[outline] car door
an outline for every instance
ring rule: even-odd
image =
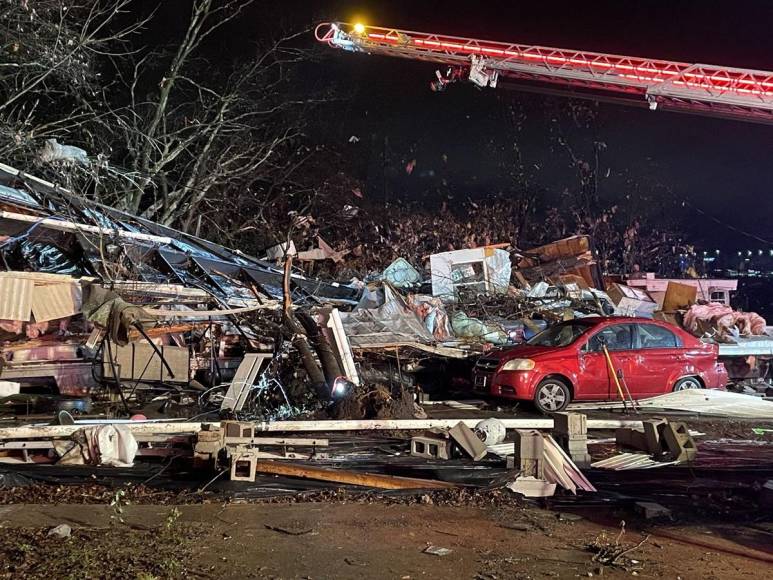
[[[674,387],[670,382],[680,366],[684,364],[684,350],[678,335],[664,326],[648,323],[640,323],[635,325],[634,347],[628,368],[624,371],[627,383],[633,397],[638,398],[666,393]]]
[[[607,326],[592,334],[580,353],[581,387],[586,396],[581,398],[602,399],[610,399],[619,398],[616,385],[610,372],[606,357],[603,351],[603,344],[607,346],[615,370],[621,369],[623,374],[626,373],[633,344],[633,324],[617,324]]]

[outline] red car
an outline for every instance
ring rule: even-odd
[[[704,343],[685,331],[667,323],[649,319],[621,317],[589,317],[559,323],[538,334],[523,345],[495,350],[478,360],[474,369],[473,384],[476,391],[510,399],[532,401],[543,412],[561,412],[571,401],[608,400],[619,399],[617,387],[602,348],[605,343],[615,369],[635,399],[686,389],[724,387],[728,377],[724,365],[718,361],[718,346]]]

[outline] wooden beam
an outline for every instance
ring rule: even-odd
[[[102,227],[33,215],[29,215],[6,211],[0,211],[0,218],[32,224],[38,224],[51,229],[68,232],[85,232],[103,235],[110,237],[117,237],[156,243],[161,244],[171,244],[172,239],[168,237]]]
[[[357,385],[361,384],[353,356],[351,346],[348,338],[345,332],[339,310],[335,307],[331,312],[328,320],[327,325],[332,331],[342,364],[347,377]]]
[[[256,424],[256,431],[271,432],[313,432],[402,430],[424,430],[433,428],[450,429],[461,421],[469,427],[473,428],[486,417],[479,418],[407,420],[403,419],[391,420],[331,420],[281,421]],[[547,430],[553,428],[553,419],[545,418],[543,419],[499,419],[507,429],[540,429]],[[589,419],[587,423],[588,429],[615,429],[621,427],[641,428],[642,424],[641,420],[598,420]]]
[[[52,425],[40,426],[28,425],[16,427],[0,428],[0,440],[17,439],[48,438],[67,438],[80,428],[102,424],[111,424],[127,426],[133,434],[173,434],[196,433],[202,429],[202,422],[157,422],[117,421],[113,423],[106,421],[102,423],[67,425]],[[219,429],[219,423],[211,423],[213,429]]]
[[[357,472],[335,469],[327,469],[267,461],[256,461],[256,472],[308,479],[384,489],[445,489],[457,487],[453,484],[439,481],[409,478],[378,474]]]
[[[451,428],[461,421],[469,427],[475,427],[484,417],[471,419],[384,420],[325,420],[319,421],[309,420],[264,422],[255,424],[255,432],[310,432],[368,431],[391,430],[395,431],[416,430],[424,430],[434,428]],[[150,422],[124,421],[118,420],[92,424],[116,424],[125,425],[133,434],[172,434],[197,433],[205,423],[195,422]],[[0,428],[0,440],[60,437],[68,437],[78,429],[90,425],[84,423],[75,425],[27,426]],[[507,429],[540,429],[547,430],[553,428],[553,420],[549,418],[543,419],[500,419]],[[641,420],[624,420],[588,419],[587,424],[588,429],[613,429],[624,427],[642,429]],[[219,429],[220,423],[207,423],[213,429]]]

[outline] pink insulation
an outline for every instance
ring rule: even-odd
[[[684,327],[695,335],[701,335],[714,330],[719,340],[727,340],[734,336],[752,336],[765,334],[766,328],[766,320],[758,314],[735,311],[729,306],[718,303],[694,304],[684,316]]]

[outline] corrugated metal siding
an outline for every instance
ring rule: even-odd
[[[32,301],[33,281],[29,279],[10,277],[0,277],[0,319],[5,320],[14,320],[29,321]]]
[[[35,285],[32,296],[32,311],[36,322],[43,322],[71,316],[80,312],[81,308],[81,290],[78,284],[67,283],[63,284]]]

